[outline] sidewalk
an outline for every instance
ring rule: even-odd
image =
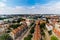
[[[45,35],[46,39],[46,40],[50,40],[50,37],[47,30],[44,30],[46,37]]]

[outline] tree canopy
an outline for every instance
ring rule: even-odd
[[[52,35],[54,36],[51,36],[51,40],[59,40],[56,36]]]
[[[10,34],[5,33],[0,36],[0,40],[12,40],[10,36],[8,35]]]

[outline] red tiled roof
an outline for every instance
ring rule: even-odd
[[[38,40],[40,37],[40,29],[38,25],[39,24],[36,24],[35,29],[33,36],[33,40]]]
[[[11,30],[13,31],[11,32],[15,34],[17,32],[15,30]]]
[[[16,33],[19,29],[17,28],[15,29]]]
[[[17,28],[13,30],[12,29],[12,33],[16,34],[17,32],[18,31],[22,29],[22,28],[26,26],[24,24],[22,25]]]
[[[21,27],[20,29],[21,26],[19,26],[18,28],[20,31]]]

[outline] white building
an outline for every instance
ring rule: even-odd
[[[4,21],[8,21],[10,19],[4,19]]]
[[[46,27],[48,31],[52,30],[53,28],[54,27],[49,24],[46,24]]]
[[[6,29],[10,26],[7,24],[0,24],[0,31],[1,33],[6,31]]]
[[[29,27],[30,25],[30,20],[28,19],[26,19],[27,26]]]

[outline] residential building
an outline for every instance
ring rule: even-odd
[[[10,35],[13,39],[14,40],[20,36],[20,37],[25,34],[26,31],[27,33],[28,28],[25,22],[24,24],[23,24],[17,28],[12,30],[10,33]]]

